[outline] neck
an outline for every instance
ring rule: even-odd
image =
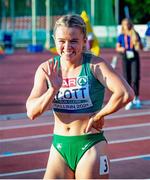
[[[129,32],[131,31],[128,30],[124,31],[125,36],[126,35],[129,35],[131,33]]]
[[[72,60],[68,60],[64,59],[61,57],[61,65],[64,70],[72,70],[78,67],[82,64],[83,59],[83,55],[82,54],[77,58]]]

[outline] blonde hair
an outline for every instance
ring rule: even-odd
[[[84,21],[80,16],[80,15],[75,14],[73,15],[65,15],[58,19],[55,24],[54,29],[54,37],[56,32],[56,31],[59,26],[71,27],[75,27],[80,29],[86,39],[87,34],[86,29],[86,25]]]
[[[133,24],[131,20],[127,18],[124,18],[121,23],[122,25],[121,32],[124,33],[125,33],[125,28],[124,30],[123,23],[126,21],[128,23],[129,31],[133,29]]]
[[[125,22],[125,20],[128,24],[128,34],[130,35],[131,39],[132,42],[135,49],[138,50],[140,49],[140,43],[138,35],[133,26],[133,24],[131,20],[127,18],[125,18],[124,20],[123,18],[121,25],[122,23],[122,27],[121,31],[124,35],[125,31],[123,26],[123,22]]]

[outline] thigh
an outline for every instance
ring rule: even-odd
[[[47,165],[46,170],[44,177],[44,179],[73,179],[74,177],[74,173],[67,165],[65,161],[59,152],[55,149],[53,145],[52,144],[50,151],[50,153]]]
[[[87,151],[85,153],[79,162],[76,169],[75,175],[76,179],[105,179],[109,178],[109,166],[108,149],[108,144],[104,141],[99,143],[98,143],[92,147]]]

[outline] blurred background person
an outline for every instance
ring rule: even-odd
[[[80,15],[84,21],[86,25],[87,37],[86,50],[91,52],[93,54],[97,56],[101,55],[100,54],[100,48],[98,40],[93,31],[93,29],[88,16],[86,12],[87,11],[82,11],[81,15]]]
[[[146,47],[143,49],[146,51],[150,50],[150,20],[147,24],[147,28],[145,34],[146,43]]]
[[[87,36],[87,41],[86,46],[87,50],[89,50],[90,51],[92,47],[94,39],[94,35],[91,31],[91,33],[88,33]]]
[[[125,18],[125,19],[122,20],[121,25],[122,25],[121,29],[121,33],[118,37],[116,47],[116,51],[120,53],[122,57],[122,63],[123,73],[125,78],[129,84],[129,85],[133,87],[135,93],[135,97],[133,101],[126,105],[125,109],[128,110],[133,108],[137,108],[137,109],[141,108],[141,102],[139,98],[140,80],[140,63],[139,50],[143,48],[142,47],[141,39],[138,33],[136,32],[130,19]]]

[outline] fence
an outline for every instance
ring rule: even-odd
[[[14,45],[18,47],[25,46],[32,43],[33,37],[33,2],[35,2],[35,11],[36,15],[35,24],[35,29],[36,43],[45,44],[49,37],[50,46],[53,47],[54,43],[52,38],[53,28],[54,23],[58,17],[65,14],[74,13],[80,14],[84,9],[87,13],[93,26],[99,41],[101,45],[99,46],[109,47],[113,47],[115,43],[116,39],[116,27],[114,15],[114,6],[112,0],[104,0],[106,1],[100,0],[0,0],[0,43],[2,43],[3,32],[7,32],[12,33]],[[99,28],[101,31],[97,33]],[[47,36],[49,32],[50,36]],[[48,28],[47,23],[49,26]]]

